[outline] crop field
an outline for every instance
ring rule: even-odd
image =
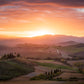
[[[64,73],[57,77],[62,77],[63,79],[67,79],[75,77],[78,78],[84,78],[84,75],[79,73],[65,73],[67,72]]]
[[[52,68],[56,68],[67,69],[72,70],[72,67],[60,65],[55,64],[51,63],[43,63],[37,62],[38,65],[48,67]]]
[[[75,53],[84,51],[84,44],[82,47],[82,44],[77,44],[79,45],[74,45],[62,47],[60,49],[64,50],[65,51],[70,54],[74,54]]]
[[[67,62],[71,65],[74,65],[76,63],[84,63],[84,60],[71,60],[73,61],[69,61]]]
[[[34,60],[34,61],[42,63],[50,63],[58,65],[68,66],[67,65],[58,61],[50,60]]]

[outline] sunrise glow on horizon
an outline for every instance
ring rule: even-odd
[[[28,33],[31,35],[27,35],[27,34],[22,37],[33,37],[46,35],[55,35],[55,34],[45,30],[41,30],[39,31],[32,32]]]
[[[73,36],[84,37],[84,8],[83,1],[78,0],[73,3],[74,0],[64,0],[64,2],[61,0],[45,0],[41,1],[37,0],[14,0],[6,0],[8,1],[2,0],[4,1],[0,1],[0,37],[6,37],[4,38],[13,37],[31,37],[47,35],[69,35]]]

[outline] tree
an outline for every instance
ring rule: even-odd
[[[51,74],[52,76],[53,72],[51,69]]]
[[[1,59],[11,59],[16,57],[12,54],[14,53],[10,53],[8,54],[4,54]]]
[[[20,54],[18,52],[17,57],[20,57]]]

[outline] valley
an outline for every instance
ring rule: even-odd
[[[20,44],[13,47],[3,46],[0,47],[0,66],[1,70],[0,72],[3,72],[2,76],[1,74],[0,77],[1,77],[0,80],[9,80],[5,82],[0,82],[0,84],[5,84],[16,83],[14,84],[25,82],[29,84],[31,84],[35,81],[38,84],[38,83],[42,84],[57,84],[55,83],[62,84],[70,84],[72,81],[72,84],[74,84],[74,82],[78,84],[83,84],[84,76],[84,59],[82,59],[81,59],[79,55],[78,58],[70,55],[73,55],[71,54],[82,52],[84,47],[82,46],[79,47],[80,44],[65,46],[47,45],[28,44],[27,44]],[[53,74],[51,80],[50,78],[46,80],[41,77],[42,75],[45,79],[45,73],[49,73],[50,75],[51,71]],[[56,69],[61,69],[61,71],[58,75],[58,73],[53,73],[53,71]],[[3,56],[12,55],[16,57],[6,58],[6,57],[4,58]],[[16,73],[16,75],[12,75],[15,73]],[[74,53],[73,51],[74,48]],[[33,79],[35,80],[30,80]],[[83,58],[83,54],[82,57]],[[1,58],[3,57],[3,59]],[[51,75],[49,76],[51,77]],[[6,66],[8,67],[5,67]],[[5,71],[6,70],[8,71]],[[17,72],[18,71],[20,72]]]

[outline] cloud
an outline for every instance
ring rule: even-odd
[[[9,5],[14,4],[16,3],[20,5],[20,2],[25,3],[26,3],[29,4],[27,3],[32,4],[39,4],[39,5],[43,4],[41,5],[46,4],[53,4],[67,7],[84,7],[84,0],[0,0],[0,4],[1,6],[3,5],[7,5],[11,4]]]
[[[0,23],[11,22],[11,21],[13,22],[17,21],[16,22],[18,21],[20,23],[32,23],[29,21],[35,20],[43,22],[44,21],[45,23],[44,19],[44,17],[46,21],[46,17],[50,17],[54,18],[56,17],[67,18],[67,17],[75,19],[73,18],[83,19],[84,21],[84,11],[83,6],[84,8],[84,0],[0,0]]]
[[[84,0],[48,0],[49,2],[57,4],[64,6],[77,7],[84,7]]]
[[[24,23],[33,23],[31,21],[25,20],[17,20],[17,22]]]

